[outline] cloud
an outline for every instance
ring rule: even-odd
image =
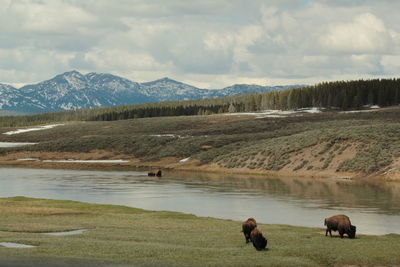
[[[379,53],[386,54],[391,52],[392,42],[392,37],[382,21],[372,14],[370,13],[364,13],[366,14],[357,15],[352,22],[336,24],[331,26],[329,32],[321,37],[321,44],[329,50],[337,52],[351,54],[370,54]]]
[[[106,71],[109,69],[113,71],[123,70],[127,69],[131,69],[152,70],[157,71],[162,65],[157,62],[153,59],[151,55],[147,54],[139,53],[136,54],[130,51],[123,51],[115,49],[104,50],[98,49],[100,50],[94,50],[86,53],[79,58],[80,61],[86,63],[89,68],[93,66],[102,70]],[[78,60],[76,57],[72,60]]]
[[[400,7],[400,2],[385,0],[381,1],[363,0],[336,1],[320,0],[256,0],[250,1],[238,0],[170,1],[121,0],[117,1],[97,0],[0,0],[0,83],[25,83],[41,81],[61,72],[75,69],[87,72],[109,72],[137,81],[146,81],[166,76],[179,80],[215,88],[242,82],[300,83],[312,83],[325,80],[356,77],[378,77],[398,74],[400,67],[400,17],[396,15]]]

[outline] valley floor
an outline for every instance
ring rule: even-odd
[[[261,224],[257,225],[268,239],[268,250],[259,252],[255,250],[251,244],[245,244],[241,228],[241,222],[235,221],[201,217],[175,212],[149,211],[121,206],[89,204],[80,202],[15,197],[0,199],[0,245],[0,265],[15,266],[143,266],[281,266],[346,266],[350,265],[377,266],[396,266],[400,264],[400,235],[375,236],[359,235],[354,239],[332,237],[325,237],[321,228],[310,228],[281,225]],[[43,233],[70,231],[84,228],[86,231],[68,235],[49,235]],[[8,248],[3,245],[9,243],[14,243],[35,246],[30,248]]]

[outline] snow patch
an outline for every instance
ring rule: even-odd
[[[22,158],[20,159],[16,159],[19,161],[33,161],[48,162],[71,163],[120,163],[129,162],[129,160],[124,160],[120,159],[114,160],[76,160],[72,159],[56,160],[41,160],[38,158]]]
[[[172,134],[157,134],[155,135],[150,135],[148,136],[161,137],[176,137],[176,135]]]
[[[49,129],[59,126],[63,125],[65,124],[51,124],[53,125],[48,125],[40,126],[32,128],[19,129],[15,131],[11,131],[3,133],[4,134],[8,135],[12,135],[22,133],[33,131],[35,131]]]
[[[341,111],[338,113],[359,113],[370,112],[374,112],[377,110],[373,110],[374,109],[370,110],[359,110],[345,111]]]
[[[160,137],[167,137],[176,138],[174,137],[181,138],[186,138],[190,136],[184,136],[173,134],[155,134],[153,135],[149,135],[147,136]]]
[[[60,105],[61,109],[66,110],[73,110],[75,107],[76,106],[72,103],[64,103]]]
[[[16,159],[19,161],[40,161],[40,159],[36,158],[24,158],[20,159]]]
[[[77,230],[68,231],[60,232],[54,232],[44,233],[42,234],[53,236],[64,236],[71,235],[80,234],[88,230],[86,229],[79,229]]]
[[[321,110],[321,108],[313,107],[309,108],[305,108],[295,110],[297,111],[309,113],[319,113],[323,112]]]
[[[65,162],[72,163],[116,163],[129,162],[129,160],[124,160],[120,159],[116,160],[80,160],[69,159],[65,160],[42,160],[42,162],[52,162],[67,163]]]
[[[224,114],[227,115],[244,115],[264,117],[278,118],[285,117],[288,115],[303,113],[318,113],[322,112],[320,108],[314,107],[310,107],[308,108],[304,108],[293,110],[265,110],[257,112],[246,112],[228,113]]]
[[[38,143],[22,143],[6,142],[0,142],[0,147],[4,148],[7,147],[16,147],[30,145],[34,145]]]
[[[381,107],[378,105],[364,105],[361,107],[365,108],[376,109]]]
[[[267,118],[265,117],[270,118],[285,118],[289,116],[281,115],[261,115],[263,116],[258,116],[255,118]]]
[[[9,248],[32,248],[37,246],[35,246],[29,245],[17,243],[7,242],[0,242],[0,246],[3,246]]]
[[[181,163],[186,162],[192,158],[190,157],[183,159],[178,162],[183,162]]]

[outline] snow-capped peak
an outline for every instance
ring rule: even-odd
[[[96,73],[92,72],[84,75],[77,71],[73,70],[58,75],[51,79],[41,82],[37,84],[27,85],[17,89],[10,86],[0,84],[0,92],[1,98],[0,105],[0,109],[35,113],[59,110],[66,110],[93,107],[98,107],[146,103],[153,102],[170,101],[190,99],[200,99],[227,96],[245,93],[270,91],[277,87],[271,87],[252,85],[236,85],[222,89],[210,90],[198,88],[166,77],[153,81],[140,84],[118,76],[106,73]]]
[[[85,87],[86,87],[87,81],[86,82],[86,77],[77,71],[70,71],[72,72],[67,72],[61,75],[61,76],[72,88],[77,89],[81,89]]]

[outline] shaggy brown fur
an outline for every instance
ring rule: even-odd
[[[247,243],[249,243],[250,239],[250,235],[251,231],[257,227],[257,224],[255,219],[253,218],[248,218],[247,220],[242,223],[242,231],[245,237],[246,244]]]
[[[267,245],[267,239],[263,236],[261,231],[257,228],[254,228],[250,234],[250,237],[254,247],[259,251],[261,250],[265,250]]]
[[[356,226],[352,225],[351,224],[349,217],[345,215],[336,215],[325,219],[324,224],[326,227],[327,225],[326,233],[326,237],[329,231],[329,233],[332,238],[332,234],[331,231],[338,231],[341,238],[343,238],[343,234],[347,234],[349,238],[355,238],[356,228]]]

